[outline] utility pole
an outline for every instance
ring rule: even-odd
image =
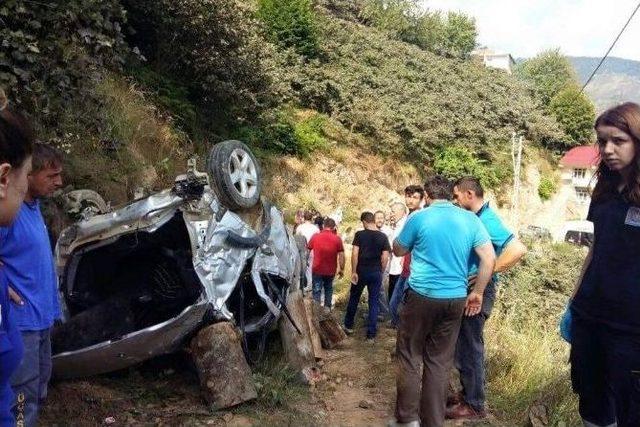
[[[513,185],[513,190],[511,204],[511,215],[514,226],[514,231],[517,233],[519,229],[519,198],[521,179],[521,164],[523,145],[523,136],[513,132],[512,135],[512,152],[511,150],[513,169],[513,174],[514,178]]]

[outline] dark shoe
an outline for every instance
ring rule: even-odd
[[[446,404],[447,408],[461,404],[464,401],[462,392],[456,392],[456,393],[448,395]]]
[[[464,402],[452,407],[451,407],[446,410],[446,419],[478,419],[485,418],[487,415],[485,410],[478,411],[473,408],[465,402]]]

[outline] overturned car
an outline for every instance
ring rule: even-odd
[[[190,161],[186,174],[177,177],[173,188],[136,200],[120,209],[96,214],[96,203],[89,209],[90,215],[62,231],[57,241],[55,253],[63,311],[63,322],[55,326],[52,336],[54,374],[56,378],[82,377],[121,369],[153,357],[178,350],[203,326],[220,321],[233,321],[245,338],[264,335],[285,310],[286,294],[299,285],[299,255],[295,242],[285,226],[280,210],[260,198],[261,186],[259,167],[255,157],[245,145],[237,141],[225,141],[213,147],[208,158],[207,173],[197,172],[194,161]],[[242,211],[254,211],[255,221],[245,220]]]

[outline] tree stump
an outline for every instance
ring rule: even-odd
[[[191,350],[198,374],[205,399],[216,409],[231,407],[256,398],[257,392],[252,377],[252,373],[243,353],[240,332],[229,322],[220,322],[207,327],[203,328],[191,342]]]
[[[312,304],[313,316],[313,321],[316,326],[316,329],[320,337],[323,349],[333,349],[345,339],[346,335],[335,316],[331,312],[316,304]]]
[[[318,304],[312,299],[308,298],[304,300],[306,317],[309,324],[311,339],[314,353],[316,360],[324,359],[324,353],[321,339],[320,335],[318,331],[319,325],[314,315],[314,306]]]
[[[307,319],[304,300],[301,291],[297,290],[287,295],[286,306],[292,318],[300,332],[294,327],[289,319],[283,314],[279,321],[279,328],[285,353],[289,366],[299,372],[299,379],[303,382],[308,384],[314,382],[317,375],[315,363],[315,356],[312,342],[309,322]]]

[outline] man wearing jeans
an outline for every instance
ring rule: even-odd
[[[375,224],[373,212],[362,212],[361,219],[364,229],[357,232],[354,237],[352,251],[352,280],[348,304],[345,316],[344,325],[346,334],[353,334],[354,320],[360,298],[365,287],[367,288],[369,309],[367,331],[367,338],[371,343],[376,336],[379,293],[382,282],[382,275],[389,261],[390,245],[387,236],[378,230]]]
[[[495,274],[485,290],[481,312],[474,316],[463,318],[456,347],[455,358],[455,366],[460,374],[460,380],[463,388],[461,393],[452,396],[448,399],[447,418],[454,419],[474,419],[486,417],[485,404],[485,379],[483,331],[485,322],[489,317],[495,300],[497,276]],[[526,252],[526,248],[502,222],[498,216],[484,199],[484,192],[479,180],[473,177],[465,177],[458,180],[454,185],[453,192],[456,203],[462,208],[474,213],[480,220],[489,234],[497,259],[494,273],[503,272],[518,262]],[[473,285],[477,269],[477,257],[473,257],[471,262],[469,283]]]
[[[35,144],[33,154],[33,167],[26,197],[12,226],[0,228],[0,260],[4,274],[9,284],[9,295],[12,301],[12,314],[22,337],[24,348],[23,359],[10,380],[16,399],[14,410],[17,425],[34,426],[37,422],[38,411],[47,394],[47,387],[51,372],[51,353],[50,330],[55,320],[61,317],[57,288],[57,282],[49,236],[40,209],[39,198],[50,195],[61,186],[62,158],[59,152],[51,147],[43,144]]]
[[[399,256],[412,252],[411,273],[401,309],[396,348],[398,362],[397,379],[397,394],[395,418],[400,425],[415,425],[419,422],[423,427],[440,427],[444,423],[446,403],[447,377],[453,359],[456,341],[463,314],[471,316],[480,313],[484,290],[491,277],[495,262],[495,254],[489,237],[480,220],[472,213],[455,206],[450,201],[452,190],[450,182],[444,177],[436,176],[426,181],[424,190],[429,207],[413,214],[409,217],[401,233],[394,242],[394,254]],[[474,251],[480,259],[475,288],[467,296],[467,276],[470,259]]]
[[[345,263],[344,250],[342,241],[335,231],[336,225],[335,221],[331,218],[326,217],[323,222],[323,228],[321,232],[313,235],[308,245],[313,254],[312,278],[313,288],[313,298],[319,305],[321,302],[321,294],[324,289],[324,306],[331,309],[332,305],[333,283],[336,273],[342,278]]]
[[[391,326],[395,328],[399,322],[398,311],[410,273],[410,262],[411,254],[407,253],[404,257],[395,257],[401,259],[401,263],[400,276],[395,285],[394,290],[390,299],[390,304]],[[410,214],[420,209],[424,201],[424,190],[422,186],[418,185],[409,185],[404,189],[405,197],[405,203]],[[406,220],[404,217],[401,225],[397,225],[398,231],[394,239],[399,235]]]

